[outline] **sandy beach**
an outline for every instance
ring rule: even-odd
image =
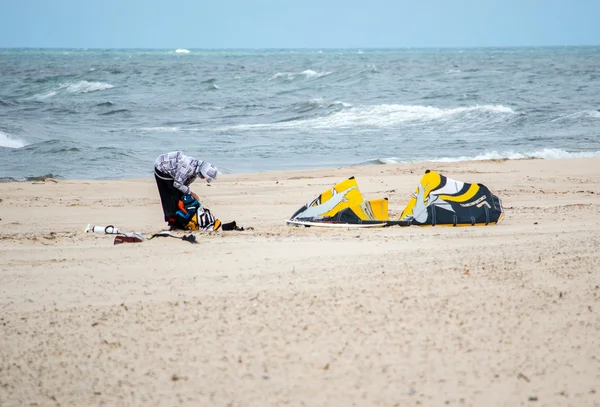
[[[154,178],[122,181],[44,181],[0,184],[0,406],[399,406],[416,405],[501,406],[600,406],[600,158],[497,161],[366,166],[335,169],[224,175],[209,186],[197,180],[191,187],[222,222],[236,221],[245,231],[194,232],[199,244],[167,237],[113,246],[114,236],[83,232],[87,224],[114,225],[126,232],[139,231],[146,237],[165,229]],[[365,198],[389,197],[391,214],[399,214],[427,168],[462,181],[483,183],[502,199],[506,214],[501,224],[487,227],[423,227],[367,229],[294,228],[283,224],[295,210],[337,182],[355,175]]]

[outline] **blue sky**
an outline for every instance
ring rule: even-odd
[[[358,48],[381,47],[442,47],[600,45],[600,0],[377,0],[292,0],[160,0],[2,0],[0,7],[0,47],[105,48]]]

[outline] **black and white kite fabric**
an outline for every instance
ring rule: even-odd
[[[414,225],[428,225],[433,226],[437,225],[460,226],[488,225],[497,223],[503,218],[503,210],[500,199],[485,186],[481,184],[470,184],[448,178],[434,171],[427,170],[413,195],[398,220]]]

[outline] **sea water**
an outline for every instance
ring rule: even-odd
[[[120,179],[152,176],[152,164],[160,153],[179,150],[215,164],[224,173],[235,173],[427,161],[450,161],[532,157],[548,159],[600,156],[600,47],[524,48],[418,49],[204,50],[0,49],[0,179],[16,180],[47,175],[67,179]]]

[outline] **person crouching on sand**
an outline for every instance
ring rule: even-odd
[[[163,154],[157,158],[154,164],[154,173],[161,200],[165,220],[168,224],[170,228],[177,228],[176,216],[179,201],[183,195],[189,194],[195,199],[199,201],[198,195],[191,191],[189,186],[198,177],[205,179],[207,183],[211,182],[218,176],[218,169],[213,165],[205,161],[186,155],[180,151],[176,151]]]

